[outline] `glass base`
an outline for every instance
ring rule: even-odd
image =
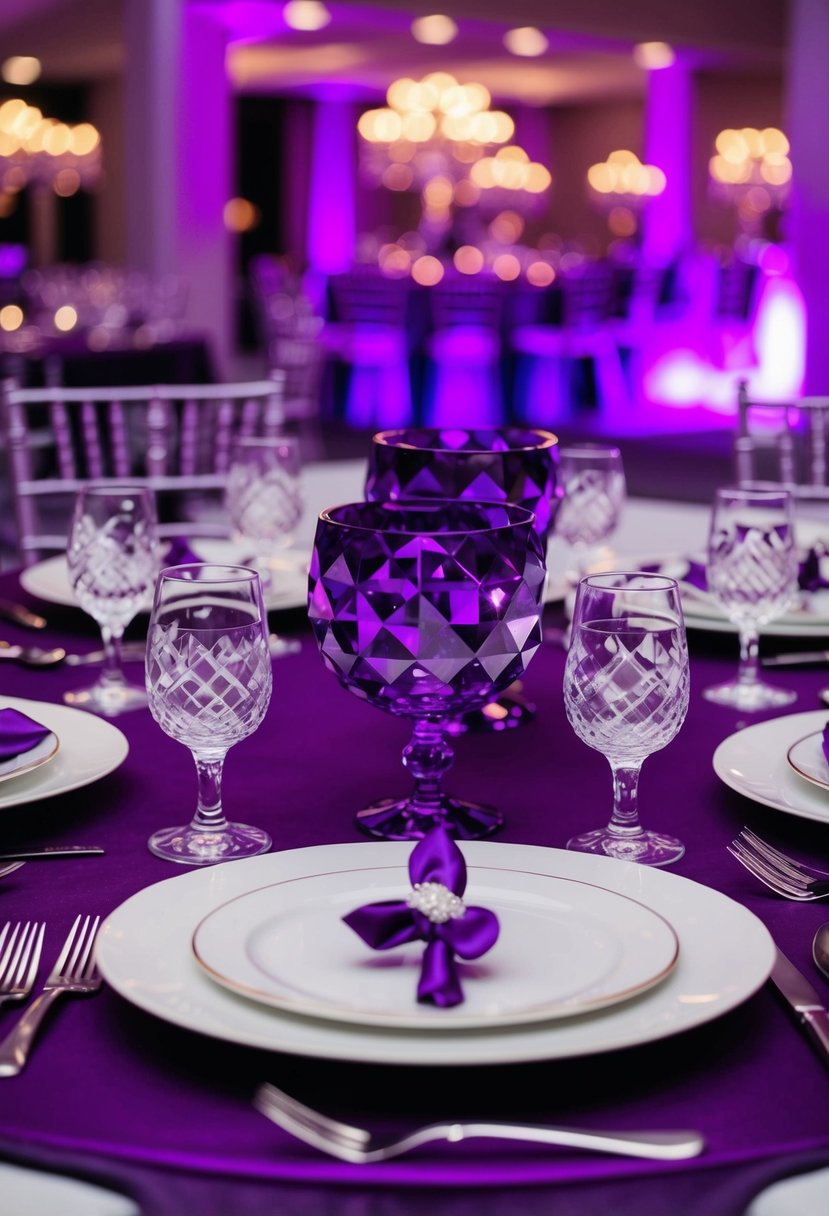
[[[438,813],[431,815],[415,811],[408,800],[383,799],[356,814],[355,821],[359,829],[369,835],[389,840],[419,840],[435,827],[444,826],[452,837],[458,839],[478,839],[489,835],[504,823],[502,814],[494,808],[445,798]]]
[[[682,857],[686,847],[676,838],[651,831],[645,831],[635,836],[621,836],[602,828],[573,837],[566,844],[567,849],[592,853],[653,866],[664,866],[674,863]]]
[[[446,727],[447,734],[456,736],[467,733],[482,733],[497,732],[518,727],[535,718],[536,707],[523,696],[521,681],[516,681],[497,697],[479,709],[471,711],[452,721]]]
[[[149,850],[158,857],[184,865],[208,865],[230,860],[259,855],[271,849],[272,840],[267,833],[255,827],[238,823],[228,823],[222,831],[212,831],[187,825],[163,829],[153,834],[148,841]]]
[[[728,706],[747,712],[755,712],[770,708],[785,706],[796,700],[797,694],[791,690],[779,688],[758,680],[751,683],[741,683],[733,681],[713,686],[703,690],[703,698],[717,704]]]
[[[99,682],[85,688],[68,691],[63,694],[63,701],[68,705],[107,717],[114,717],[133,710],[147,707],[148,701],[146,692],[143,688],[124,683],[103,684]]]

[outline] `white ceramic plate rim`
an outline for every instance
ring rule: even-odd
[[[257,1048],[319,1058],[410,1065],[478,1065],[562,1058],[599,1053],[659,1040],[717,1018],[753,995],[769,977],[776,949],[765,926],[748,909],[715,890],[663,870],[596,856],[536,846],[463,841],[472,886],[475,865],[559,876],[592,883],[639,900],[672,923],[680,942],[680,961],[663,982],[638,997],[608,1009],[571,1018],[514,1027],[469,1030],[462,1034],[360,1026],[301,1017],[251,1002],[211,982],[192,957],[191,938],[196,925],[210,910],[242,893],[282,879],[339,868],[406,863],[411,846],[405,843],[370,842],[316,846],[242,860],[183,874],[137,892],[108,917],[99,936],[97,958],[105,979],[127,1001],[163,1020],[212,1037]]]
[[[0,707],[14,707],[50,729],[60,740],[60,748],[49,764],[19,775],[15,781],[4,783],[0,791],[0,810],[64,793],[89,784],[107,775],[122,764],[129,752],[127,739],[119,729],[107,721],[87,712],[54,703],[2,696],[0,700]]]
[[[19,581],[24,590],[42,601],[63,606],[78,607],[78,602],[71,587],[65,555],[60,554],[24,568],[20,573]],[[270,610],[305,607],[307,596],[307,554],[293,550],[286,550],[283,556],[286,566],[283,583],[271,586],[266,597],[266,605]],[[250,546],[245,549],[228,540],[198,538],[191,542],[194,552],[205,560],[237,564],[249,554]]]
[[[381,867],[304,876],[251,891],[221,905],[200,922],[191,939],[195,959],[212,979],[239,994],[294,1013],[363,1025],[396,1026],[427,1030],[489,1028],[566,1017],[622,1002],[660,982],[677,963],[679,942],[668,921],[636,901],[596,886],[548,876],[476,868],[476,884],[465,896],[498,914],[501,930],[498,941],[462,981],[466,1001],[448,1010],[415,1003],[415,986],[424,943],[380,954],[372,951],[340,921],[341,915],[366,902],[405,898],[410,885],[404,868]],[[307,926],[301,950],[288,926],[301,927],[304,907]],[[277,949],[266,949],[268,937]]]
[[[829,771],[822,747],[823,730],[820,730],[797,740],[787,750],[787,760],[794,772],[807,781],[825,789],[829,790]]]
[[[0,783],[20,776],[25,773],[30,772],[53,759],[58,752],[60,744],[57,735],[51,731],[48,735],[44,736],[35,746],[27,751],[0,763]]]
[[[780,716],[757,723],[739,730],[721,742],[715,751],[712,761],[715,773],[729,787],[761,804],[788,814],[829,824],[829,794],[796,774],[788,762],[787,751],[793,743],[823,727],[829,719],[829,712],[825,709]]]

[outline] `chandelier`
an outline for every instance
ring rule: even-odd
[[[709,181],[712,194],[722,202],[735,206],[742,221],[749,226],[761,219],[768,211],[781,209],[791,188],[792,164],[789,158],[789,140],[778,128],[744,128],[739,130],[727,128],[718,134],[715,143],[716,154],[709,160]]]
[[[406,77],[393,82],[386,91],[388,106],[363,113],[358,122],[364,172],[376,182],[396,191],[421,190],[438,178],[460,187],[458,201],[464,206],[492,194],[519,192],[540,195],[550,187],[551,177],[545,166],[532,162],[522,148],[511,143],[515,129],[513,120],[506,112],[490,109],[491,97],[485,86],[475,82],[460,84],[450,73],[435,72],[418,81]]]
[[[101,140],[98,130],[90,123],[68,125],[43,115],[39,109],[18,98],[12,98],[0,104],[0,193],[15,193],[30,184],[47,187],[64,196],[74,194],[79,188],[89,188],[97,183],[101,169]]]

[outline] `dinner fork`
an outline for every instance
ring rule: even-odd
[[[60,954],[41,992],[0,1046],[0,1077],[15,1075],[25,1066],[35,1034],[46,1012],[57,997],[63,993],[90,993],[98,990],[102,980],[95,964],[93,949],[100,918],[87,916],[83,919],[78,915],[65,941]]]
[[[800,901],[811,901],[829,896],[829,874],[807,866],[772,846],[748,828],[743,828],[736,839],[728,846],[728,851],[748,869],[751,873],[772,890],[788,899]]]
[[[37,922],[26,922],[25,927],[19,922],[13,927],[8,921],[0,934],[0,951],[5,950],[0,957],[0,1004],[25,998],[30,993],[37,971],[41,955],[45,925]],[[6,946],[6,940],[11,929],[11,935]]]
[[[392,1159],[430,1141],[456,1142],[474,1138],[491,1138],[556,1145],[644,1158],[677,1160],[698,1156],[706,1146],[703,1137],[695,1131],[597,1132],[560,1127],[496,1122],[461,1122],[432,1124],[421,1127],[397,1139],[378,1144],[368,1131],[341,1123],[299,1102],[268,1082],[258,1088],[254,1096],[254,1106],[269,1119],[299,1139],[338,1159],[355,1164],[368,1164]]]

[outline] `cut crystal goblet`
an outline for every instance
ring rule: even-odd
[[[414,778],[414,790],[406,800],[387,799],[357,813],[357,825],[369,834],[395,840],[415,840],[440,824],[456,837],[467,839],[488,835],[503,821],[499,811],[450,798],[442,789],[442,776],[452,763],[452,751],[446,739],[448,725],[461,714],[476,709],[523,674],[539,644],[545,561],[531,511],[513,505],[436,500],[413,503],[353,503],[323,511],[318,520],[309,579],[309,616],[323,661],[343,686],[381,710],[413,720],[412,738],[403,753],[403,762]]]
[[[367,501],[405,501],[437,498],[511,503],[532,510],[544,554],[562,493],[558,475],[558,439],[551,431],[513,426],[500,428],[413,428],[378,432],[371,441],[365,490]],[[519,681],[479,709],[459,716],[448,728],[454,735],[469,730],[501,730],[518,726],[534,716],[534,708],[525,698]]]

